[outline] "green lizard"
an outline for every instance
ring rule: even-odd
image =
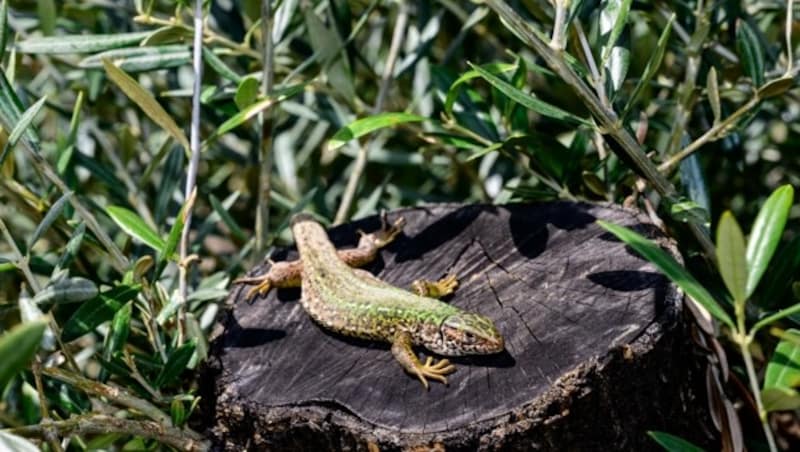
[[[492,322],[486,317],[462,310],[433,298],[451,294],[458,283],[453,275],[434,282],[414,281],[414,293],[386,284],[367,271],[352,267],[362,266],[375,258],[379,249],[392,242],[400,232],[404,222],[401,217],[390,227],[383,216],[383,229],[370,234],[361,233],[358,247],[337,251],[329,240],[323,227],[308,214],[298,214],[293,217],[291,226],[300,256],[300,260],[274,263],[265,275],[240,279],[235,282],[257,285],[247,293],[248,300],[257,294],[264,295],[273,287],[281,288],[302,286],[301,304],[307,313],[321,326],[344,335],[365,339],[390,342],[393,355],[405,371],[418,377],[424,387],[428,388],[427,377],[447,384],[446,375],[455,371],[455,367],[446,358],[435,363],[430,356],[423,364],[411,348],[416,345],[445,356],[498,353],[504,349],[504,340]]]

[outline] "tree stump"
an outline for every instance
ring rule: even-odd
[[[697,370],[680,316],[682,300],[676,288],[652,266],[594,223],[597,218],[631,227],[670,246],[645,217],[628,210],[605,205],[557,202],[506,206],[444,204],[405,209],[390,213],[390,220],[401,214],[407,221],[403,234],[367,269],[393,285],[406,288],[417,278],[435,279],[451,272],[459,276],[460,286],[448,303],[492,318],[506,340],[506,353],[454,359],[458,371],[449,376],[449,386],[433,383],[428,392],[393,360],[388,345],[346,338],[323,330],[310,319],[298,302],[300,290],[277,290],[248,304],[244,299],[248,286],[233,286],[203,389],[211,435],[220,449],[313,450],[392,450],[442,448],[449,450],[588,450],[611,446],[614,450],[642,450],[656,447],[646,435],[647,430],[663,430],[703,444],[709,440],[703,433],[705,400],[702,373]],[[376,216],[329,230],[336,247],[355,246],[359,230],[372,231],[381,226]],[[297,259],[295,250],[285,250],[272,260]],[[264,263],[249,274],[261,274],[269,268]]]

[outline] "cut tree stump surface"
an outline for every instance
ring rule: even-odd
[[[230,307],[212,351],[211,414],[214,434],[222,447],[312,448],[361,448],[370,443],[386,448],[441,443],[451,448],[522,444],[539,434],[538,445],[581,445],[581,432],[566,433],[578,443],[543,432],[547,423],[570,415],[578,406],[574,400],[594,400],[591,406],[607,412],[572,414],[603,429],[608,417],[627,416],[625,403],[654,405],[645,409],[675,416],[674,409],[660,388],[640,386],[668,382],[672,374],[659,368],[681,359],[674,347],[681,341],[663,339],[675,326],[681,306],[677,291],[653,266],[636,255],[595,223],[596,218],[628,226],[652,237],[658,232],[631,211],[609,206],[560,202],[522,205],[435,205],[390,212],[390,221],[402,214],[407,223],[401,236],[382,252],[379,259],[365,268],[392,285],[408,288],[415,279],[435,279],[454,272],[461,283],[448,303],[492,318],[505,339],[506,351],[500,355],[451,358],[458,370],[449,376],[449,386],[433,382],[428,392],[396,363],[387,344],[350,339],[321,329],[301,308],[298,289],[281,289],[247,303],[243,298],[250,286],[235,285],[228,301]],[[381,227],[376,216],[329,230],[336,247],[355,247],[359,229],[369,232]],[[273,260],[297,259],[294,249],[273,255]],[[656,361],[637,366],[637,356],[650,354]],[[638,444],[621,433],[609,432],[624,443]],[[264,263],[249,274],[263,274],[269,267]],[[629,397],[631,402],[608,401],[604,398]],[[658,407],[661,396],[668,407]]]

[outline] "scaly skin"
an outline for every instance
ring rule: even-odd
[[[503,338],[490,320],[480,315],[464,311],[431,297],[447,295],[455,289],[457,283],[453,275],[437,282],[414,281],[415,294],[387,284],[366,271],[350,267],[363,265],[374,258],[380,248],[391,242],[400,231],[403,223],[401,218],[390,228],[385,222],[381,230],[371,234],[363,234],[356,248],[337,251],[329,240],[325,231],[309,214],[298,214],[292,220],[292,230],[300,256],[300,261],[274,263],[266,275],[236,281],[258,285],[249,292],[248,297],[265,293],[272,287],[292,287],[302,284],[301,304],[308,314],[323,327],[348,336],[392,343],[392,353],[406,371],[418,377],[424,387],[428,388],[427,377],[447,384],[446,375],[455,371],[455,367],[445,359],[435,364],[430,356],[423,365],[411,348],[416,345],[445,356],[499,353],[505,348]]]

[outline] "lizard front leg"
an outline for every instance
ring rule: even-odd
[[[393,355],[403,368],[407,372],[418,377],[425,389],[430,389],[426,377],[439,381],[446,385],[447,383],[446,375],[454,372],[456,368],[447,359],[443,359],[434,364],[432,356],[427,358],[424,364],[418,359],[412,348],[413,345],[411,335],[405,331],[396,332],[391,349]]]

